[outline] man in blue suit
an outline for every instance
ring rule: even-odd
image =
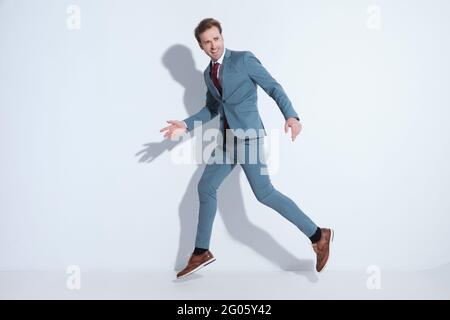
[[[321,272],[329,259],[330,245],[334,235],[332,229],[320,228],[290,199],[275,189],[270,180],[264,159],[263,143],[266,133],[257,108],[257,84],[261,87],[277,104],[285,119],[285,133],[291,128],[291,137],[293,142],[302,128],[297,114],[281,85],[275,80],[250,51],[233,51],[225,48],[220,24],[216,19],[208,18],[201,21],[195,29],[195,36],[201,49],[210,57],[211,61],[204,73],[207,89],[205,106],[198,112],[183,121],[171,120],[167,121],[170,125],[160,130],[168,138],[193,130],[195,125],[204,123],[220,115],[220,131],[224,137],[218,140],[218,147],[212,152],[198,185],[198,191],[200,204],[195,247],[186,267],[177,274],[178,279],[193,273],[216,260],[209,249],[211,233],[217,206],[216,192],[222,182],[239,161],[256,197],[259,201],[275,210],[292,223],[311,240],[313,249],[316,254],[316,271]],[[252,150],[256,150],[258,155],[253,161],[249,161]],[[243,154],[237,154],[235,150],[243,150]]]

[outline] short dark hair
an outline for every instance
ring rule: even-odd
[[[202,20],[195,29],[194,32],[196,40],[197,38],[198,43],[201,43],[200,34],[214,26],[217,27],[221,35],[222,31],[222,30],[220,22],[212,18],[206,18]]]

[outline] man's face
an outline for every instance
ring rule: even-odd
[[[224,43],[223,38],[219,31],[218,27],[213,26],[205,31],[199,35],[201,41],[199,44],[201,49],[214,61],[219,59],[223,53],[224,49]]]

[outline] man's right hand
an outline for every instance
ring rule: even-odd
[[[187,127],[183,121],[173,120],[169,120],[166,122],[170,124],[170,125],[161,129],[160,132],[162,132],[166,131],[163,138],[167,138],[171,139],[177,137],[181,135],[187,131]]]

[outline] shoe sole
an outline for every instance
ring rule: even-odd
[[[197,271],[210,264],[216,260],[217,259],[213,258],[212,259],[207,261],[200,265],[196,268],[185,274],[181,276],[177,277],[177,279],[180,279],[185,277]]]
[[[332,243],[334,239],[334,230],[332,229],[330,229],[331,235],[330,234],[329,251],[329,255],[327,261],[324,266],[319,272],[320,273],[322,273],[325,269],[329,262],[331,258],[332,244]]]

